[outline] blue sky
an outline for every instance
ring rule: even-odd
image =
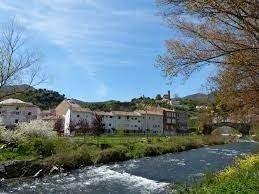
[[[156,16],[157,12],[156,6],[154,0],[133,0],[127,1],[113,0],[6,0],[0,0],[0,22],[2,23],[7,21],[14,17],[26,30],[26,32],[30,38],[30,43],[33,47],[38,48],[43,55],[43,59],[42,64],[48,77],[48,82],[38,87],[55,90],[65,94],[68,98],[75,98],[87,101],[102,101],[112,99],[126,101],[144,94],[146,96],[154,97],[158,93],[164,94],[170,89],[172,93],[182,96],[198,92],[205,92],[202,86],[205,82],[210,70],[207,68],[196,73],[188,80],[184,82],[179,79],[173,81],[171,85],[168,85],[168,81],[154,65],[157,55],[164,53],[164,40],[178,36],[165,25],[160,17]]]

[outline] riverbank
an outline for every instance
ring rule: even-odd
[[[30,138],[12,145],[6,145],[2,146],[0,160],[0,178],[8,179],[12,178],[33,176],[37,177],[66,171],[95,164],[107,164],[107,163],[123,161],[135,158],[139,158],[147,156],[155,156],[168,153],[180,152],[183,151],[202,147],[208,145],[214,145],[226,143],[228,142],[219,136],[199,136],[195,135],[191,136],[165,137],[161,137],[155,136],[151,137],[139,136],[114,136],[102,136],[97,139],[91,136],[81,137],[74,137],[66,138],[62,137],[50,138]]]
[[[254,154],[241,159],[236,160],[235,164],[218,173],[214,175],[208,175],[203,179],[201,183],[196,184],[190,188],[186,187],[178,188],[176,193],[210,194],[215,193],[250,193],[248,194],[258,193],[259,189],[259,183],[258,185],[259,175],[259,154]]]

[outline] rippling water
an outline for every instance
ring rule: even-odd
[[[198,179],[208,172],[215,172],[220,170],[233,163],[234,159],[239,156],[243,156],[249,153],[259,152],[259,144],[255,142],[244,142],[240,143],[201,148],[179,153],[162,155],[162,156],[132,160],[111,165],[107,165],[96,167],[94,166],[75,170],[69,173],[64,173],[52,176],[45,177],[41,179],[30,179],[0,183],[0,193],[40,193],[92,193],[96,194],[107,193],[161,193],[168,193],[167,186],[171,183],[184,183],[189,184]]]

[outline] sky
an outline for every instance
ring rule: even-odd
[[[37,87],[54,90],[66,95],[66,97],[87,101],[94,101],[117,100],[126,101],[143,95],[151,97],[155,97],[158,93],[163,94],[170,90],[172,94],[183,96],[199,92],[206,92],[202,86],[210,73],[210,68],[205,68],[200,71],[193,74],[191,78],[185,81],[178,79],[171,81],[164,77],[161,71],[155,67],[156,56],[165,52],[164,41],[168,39],[177,37],[177,34],[164,23],[161,17],[157,15],[158,10],[155,4],[155,0],[133,0],[127,1],[115,0],[0,0],[0,23],[6,23],[14,18],[24,29],[29,38],[30,46],[38,50],[42,53],[42,66],[48,78],[46,82]]]

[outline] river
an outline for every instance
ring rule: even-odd
[[[206,147],[192,150],[179,153],[169,154],[153,157],[148,157],[119,163],[110,165],[96,166],[88,167],[80,169],[67,173],[63,173],[52,176],[48,176],[40,179],[29,179],[4,182],[0,183],[0,193],[72,193],[91,193],[95,194],[110,193],[116,193],[120,194],[127,193],[168,193],[168,185],[171,183],[183,183],[190,184],[203,176],[206,172],[216,172],[233,163],[235,158],[244,156],[250,153],[254,153],[259,151],[259,143],[253,142],[241,142],[239,143]]]

